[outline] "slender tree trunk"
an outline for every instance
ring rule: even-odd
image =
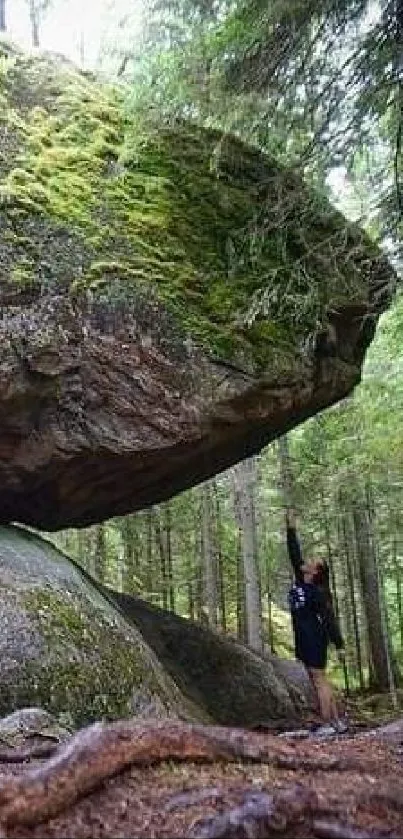
[[[202,552],[203,574],[203,604],[206,610],[206,618],[210,626],[217,627],[217,613],[218,603],[217,580],[216,558],[214,548],[212,529],[212,517],[211,492],[209,484],[205,483],[201,488],[202,526]]]
[[[160,573],[162,593],[162,605],[164,609],[168,609],[168,583],[167,564],[166,549],[161,529],[159,516],[158,512],[155,511],[154,522],[156,542],[158,547],[160,562]]]
[[[267,597],[268,619],[268,630],[269,644],[271,652],[275,655],[274,632],[273,625],[272,602],[272,593],[271,574],[270,561],[268,556],[266,554],[266,593]]]
[[[358,563],[366,618],[372,668],[373,689],[381,691],[388,691],[390,687],[389,653],[382,614],[381,597],[376,560],[369,529],[370,525],[368,512],[356,506],[353,512],[353,516]]]
[[[39,14],[38,10],[36,6],[35,0],[29,0],[29,15],[31,30],[31,36],[32,46],[39,47],[40,43],[39,34]]]
[[[95,574],[101,583],[105,583],[106,579],[107,565],[107,556],[106,537],[105,526],[103,523],[96,525],[95,539],[94,566]]]
[[[203,609],[203,561],[202,556],[203,552],[202,537],[202,513],[201,506],[200,489],[198,489],[195,495],[197,500],[195,511],[194,524],[194,562],[196,571],[195,576],[195,609],[196,617],[199,622],[205,622],[205,617]]]
[[[85,64],[85,37],[84,32],[82,29],[80,33],[79,44],[79,58],[81,67],[84,68]]]
[[[236,595],[237,607],[236,611],[237,617],[237,639],[243,643],[247,643],[246,620],[245,587],[243,562],[241,540],[241,535],[239,530],[237,544],[236,567]]]
[[[286,434],[278,439],[279,468],[280,472],[280,483],[285,507],[287,510],[295,508],[295,484],[293,470],[289,450],[288,438]]]
[[[154,527],[153,529],[154,512],[152,508],[146,510],[146,559],[145,580],[146,598],[152,602],[154,601],[154,594],[153,573],[154,569],[153,564],[153,535]]]
[[[341,628],[341,619],[339,597],[336,581],[333,552],[332,550],[329,520],[325,497],[322,484],[319,489],[321,512],[321,520],[324,531],[326,548],[327,559],[330,575],[330,583],[336,618],[339,625]],[[347,661],[343,659],[343,671],[346,694],[349,694],[349,682]]]
[[[6,32],[7,27],[6,26],[6,0],[0,0],[0,31],[5,32]]]
[[[93,559],[93,554],[91,549],[88,531],[80,529],[77,532],[77,553],[79,562],[90,574],[94,574]]]
[[[344,554],[346,564],[348,587],[353,623],[357,667],[360,690],[364,690],[365,686],[363,669],[361,643],[355,591],[353,566],[351,558],[346,517],[343,512],[341,525]]]
[[[295,510],[295,494],[296,496],[294,474],[290,455],[287,434],[277,439],[278,448],[279,482],[285,511]],[[291,566],[287,559],[288,575],[291,583],[293,579],[293,574]]]
[[[222,550],[221,525],[221,517],[219,497],[216,481],[213,481],[212,487],[213,489],[215,528],[216,544],[217,568],[220,622],[222,630],[225,632],[227,628],[226,603],[225,594],[224,567],[224,562]]]
[[[193,587],[193,583],[191,579],[188,579],[186,586],[187,590],[188,604],[188,616],[190,620],[194,621],[196,617],[195,602]]]
[[[130,594],[138,590],[138,584],[137,580],[139,551],[137,525],[134,517],[129,515],[123,519],[121,530],[121,535],[123,547],[123,564],[122,583],[123,591]]]
[[[244,461],[233,468],[233,473],[235,493],[235,507],[240,533],[245,587],[246,625],[247,642],[254,650],[263,651],[263,632],[261,608],[261,600],[259,575],[255,499],[255,494],[257,474],[256,469],[256,461],[251,458]]]
[[[168,503],[164,509],[164,528],[165,534],[166,556],[167,561],[166,565],[167,571],[169,606],[170,610],[174,612],[175,610],[175,595],[173,573],[172,548],[172,532],[171,511]]]
[[[399,633],[400,647],[400,651],[403,652],[403,603],[402,599],[401,570],[398,563],[397,542],[396,534],[393,535],[393,546],[392,550],[394,575],[395,575],[396,594],[396,602],[398,618]]]

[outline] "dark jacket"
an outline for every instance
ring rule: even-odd
[[[305,583],[302,571],[303,559],[295,527],[287,526],[287,544],[289,557],[293,568],[295,583],[290,592],[290,604],[296,641],[301,640],[310,639],[310,635],[317,633],[320,641],[327,645],[330,641],[338,649],[344,648],[344,643],[334,611],[329,582],[329,568],[324,562],[324,570],[319,582]]]

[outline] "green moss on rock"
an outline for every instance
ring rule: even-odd
[[[297,177],[234,138],[189,124],[141,126],[128,116],[121,88],[99,83],[65,63],[18,54],[4,47],[0,59],[0,96],[8,103],[1,121],[19,145],[0,160],[0,205],[5,221],[3,236],[19,229],[37,244],[35,271],[42,274],[45,240],[56,242],[42,288],[53,284],[76,295],[90,294],[108,307],[115,300],[153,293],[175,320],[181,331],[213,353],[232,358],[241,358],[258,367],[266,366],[276,348],[292,349],[325,318],[327,309],[348,301],[366,300],[371,264],[378,254],[357,228],[350,227],[322,196],[309,192]],[[9,247],[3,262],[3,275],[11,272],[15,256]],[[57,247],[67,236],[72,238],[67,247]]]
[[[188,719],[205,720],[206,716],[191,699],[184,696],[137,631],[130,627],[119,614],[81,575],[67,559],[48,543],[25,531],[14,528],[0,528],[0,616],[2,624],[2,654],[0,662],[0,717],[24,706],[39,706],[58,716],[66,715],[76,727],[100,718],[113,719],[128,716],[158,716],[173,715]]]

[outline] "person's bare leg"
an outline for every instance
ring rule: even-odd
[[[313,691],[315,702],[315,711],[320,717],[320,709],[319,696],[315,680],[312,673],[312,668],[306,667],[307,674]]]
[[[309,674],[318,698],[319,708],[319,712],[323,722],[329,723],[337,718],[337,709],[332,688],[326,676],[325,671],[317,668],[309,668]]]

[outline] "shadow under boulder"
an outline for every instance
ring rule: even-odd
[[[120,593],[101,586],[101,590],[116,604],[127,619],[134,624],[182,692],[208,713],[216,723],[237,726],[280,728],[282,721],[288,725],[312,708],[312,693],[304,669],[298,662],[288,661],[266,654],[262,656],[245,646],[189,620],[145,602],[137,597]]]

